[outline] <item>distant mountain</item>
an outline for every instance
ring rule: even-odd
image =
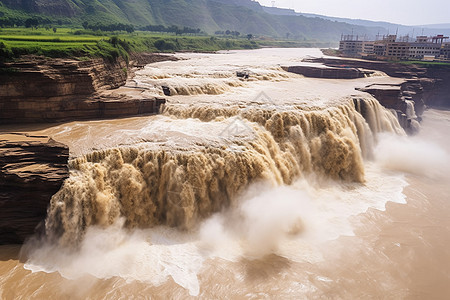
[[[272,15],[287,16],[303,16],[311,18],[319,18],[332,21],[340,22],[365,27],[372,28],[372,32],[374,30],[381,35],[391,33],[389,34],[408,35],[412,36],[421,35],[430,35],[443,34],[449,36],[450,32],[450,23],[444,24],[421,25],[417,26],[409,26],[380,21],[371,21],[367,20],[333,17],[315,14],[296,12],[291,9],[287,9],[272,7],[263,7],[264,11]],[[355,35],[364,35],[364,33],[360,32],[355,27],[353,31]]]
[[[297,14],[281,15],[270,13],[256,1],[246,0],[0,0],[0,18],[17,17],[44,16],[79,25],[83,22],[98,22],[107,24],[116,23],[125,23],[137,26],[154,25],[173,25],[200,28],[209,33],[213,33],[219,30],[227,30],[238,31],[242,34],[253,34],[301,40],[312,40],[338,43],[341,34],[350,34],[353,30],[360,34],[373,36],[380,30],[376,28],[361,26],[323,18],[309,17]]]
[[[440,29],[444,28],[446,29],[450,29],[450,23],[442,23],[440,24],[435,24],[421,25],[416,27],[420,27],[423,28]]]

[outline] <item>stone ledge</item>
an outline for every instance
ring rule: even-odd
[[[64,181],[69,175],[67,164],[69,157],[69,151],[68,147],[47,137],[39,136],[29,136],[21,134],[2,134],[0,138],[0,244],[14,244],[21,243],[28,237],[34,233],[37,226],[45,219],[47,208],[51,198],[60,188]]]

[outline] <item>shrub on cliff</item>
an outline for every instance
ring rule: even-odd
[[[129,56],[127,52],[118,42],[114,44],[113,44],[110,39],[109,41],[102,41],[104,40],[97,42],[97,45],[98,49],[95,54],[97,54],[94,56],[99,56],[112,62],[116,61],[119,57],[120,57],[124,58],[128,63],[129,59]]]
[[[113,45],[113,46],[117,48],[117,47],[121,47],[127,52],[131,51],[130,50],[130,44],[126,40],[122,40],[117,37],[118,36],[114,36],[110,38],[109,43]]]
[[[13,57],[13,53],[10,48],[5,45],[1,40],[0,43],[0,62],[8,60],[12,58]]]
[[[160,51],[174,51],[179,50],[177,46],[174,42],[170,41],[166,41],[162,39],[159,39],[154,42],[154,47]]]

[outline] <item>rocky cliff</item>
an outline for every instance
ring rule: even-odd
[[[355,78],[361,77],[362,72],[370,72],[367,70],[376,70],[381,71],[392,77],[404,78],[405,82],[398,84],[392,84],[388,82],[381,84],[373,84],[359,90],[369,93],[372,95],[385,107],[396,111],[401,125],[407,132],[411,134],[415,133],[418,129],[417,121],[421,121],[420,117],[427,106],[450,108],[450,66],[446,65],[433,65],[419,66],[412,64],[407,64],[356,59],[315,58],[304,60],[308,62],[324,64],[316,67],[306,67],[302,68],[295,66],[287,68],[288,71],[318,78],[339,78],[346,79],[353,74]],[[324,69],[323,65],[329,70],[330,76],[324,76],[320,70]],[[311,73],[310,68],[316,69]]]
[[[363,70],[358,68],[351,68],[314,66],[290,66],[283,69],[286,71],[302,75],[306,77],[320,78],[331,79],[350,79],[363,78],[373,73],[373,72],[367,70]]]
[[[19,134],[0,135],[0,244],[13,244],[23,242],[25,238],[34,233],[36,228],[41,221],[45,219],[47,207],[51,198],[60,188],[63,182],[68,176],[68,169],[67,164],[69,156],[69,151],[68,147],[47,137],[36,137]]]
[[[160,105],[166,101],[160,98],[145,99],[107,92],[125,84],[133,66],[139,67],[148,63],[176,58],[169,56],[151,54],[141,54],[132,56],[133,61],[127,65],[122,59],[112,63],[100,59],[87,61],[56,59],[51,60],[37,57],[31,57],[1,66],[4,70],[0,74],[0,124],[32,122],[48,122],[81,119],[110,118],[159,112]],[[53,194],[57,192],[68,175],[67,164],[70,150],[64,145],[46,137],[34,137],[21,134],[2,134],[0,138],[0,244],[22,243],[26,238],[34,233],[37,225],[45,219],[47,207]]]
[[[403,78],[409,79],[402,87],[402,91],[407,92],[400,95],[410,97],[416,100],[420,97],[414,96],[414,92],[418,93],[424,104],[431,107],[441,107],[450,108],[450,65],[440,65],[436,64],[424,65],[405,64],[380,61],[373,61],[357,59],[345,59],[323,58],[313,59],[307,61],[321,63],[329,67],[365,68],[364,69],[381,71],[392,77]]]
[[[127,116],[148,113],[158,113],[160,104],[165,100],[154,98],[148,99],[136,98],[120,95],[108,96],[103,91],[117,88],[125,84],[132,65],[127,65],[125,61],[120,59],[115,62],[110,62],[99,59],[84,61],[61,59],[48,59],[37,57],[27,57],[20,61],[4,64],[0,73],[0,124],[15,123],[23,123],[50,122],[80,119],[88,119]],[[170,56],[154,55],[149,54],[136,57],[136,64],[140,65],[148,61],[156,61],[174,59]]]

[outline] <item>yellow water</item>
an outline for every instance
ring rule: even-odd
[[[220,54],[182,54],[185,60],[153,64],[140,71],[127,85],[145,95],[161,95],[161,85],[169,86],[174,96],[169,97],[162,115],[106,121],[75,122],[37,129],[33,133],[46,134],[69,145],[71,150],[71,176],[51,201],[46,222],[46,235],[26,243],[19,258],[19,246],[0,247],[0,299],[36,299],[187,298],[192,297],[211,298],[362,299],[446,299],[450,295],[448,285],[450,268],[448,182],[449,147],[442,137],[449,128],[450,114],[431,110],[425,115],[422,133],[412,138],[405,136],[392,113],[384,109],[371,97],[353,89],[374,82],[396,81],[384,75],[356,80],[330,80],[310,79],[284,72],[280,66],[298,64],[305,55],[321,55],[314,49],[264,49]],[[251,80],[236,79],[235,70],[250,70]],[[365,117],[359,113],[362,101],[367,108]]]

